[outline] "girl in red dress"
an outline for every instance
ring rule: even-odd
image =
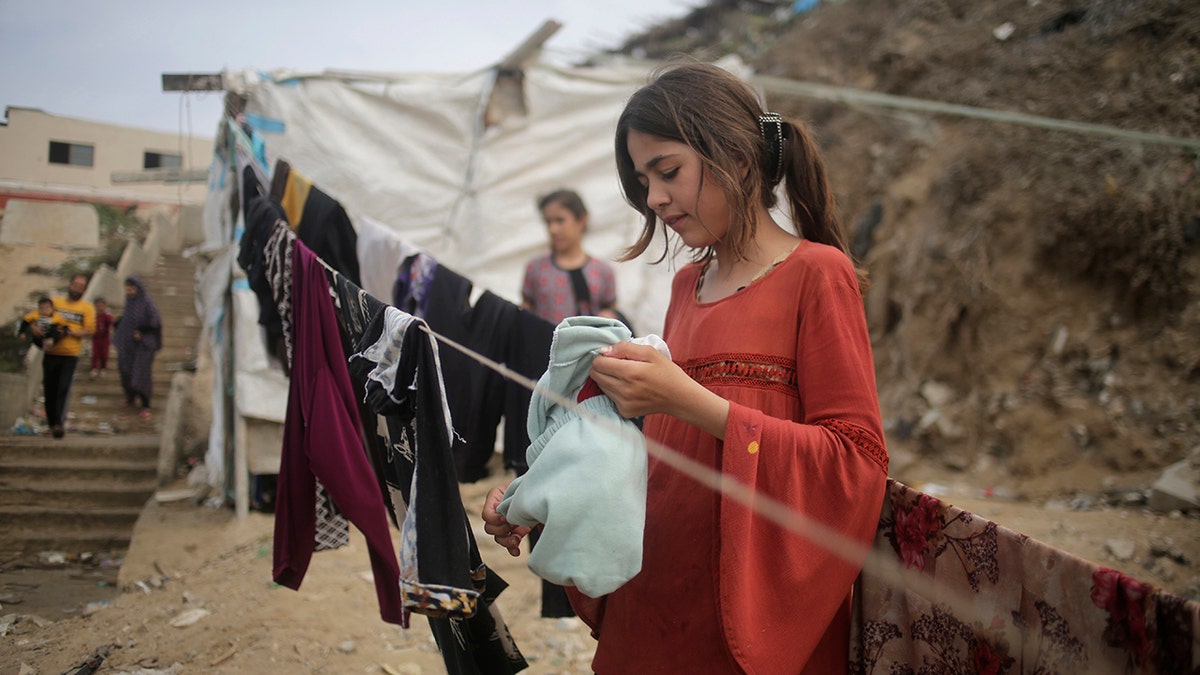
[[[858,268],[851,259],[819,152],[802,124],[765,111],[749,85],[716,66],[694,63],[669,67],[632,96],[617,123],[616,159],[625,199],[646,218],[643,232],[625,259],[643,254],[657,233],[668,231],[694,255],[676,274],[663,329],[671,359],[648,347],[621,342],[594,359],[590,375],[625,417],[644,416],[648,443],[686,456],[860,544],[865,552],[876,530],[887,477],[887,459]],[[801,537],[650,456],[642,568],[638,575],[609,595],[594,599],[572,592],[572,604],[598,640],[592,668],[599,675],[627,673],[843,673],[847,671],[851,588],[862,564],[831,553],[824,542]],[[484,502],[485,529],[515,556],[527,528],[511,527],[494,509],[503,491],[497,487]],[[795,228],[790,230],[776,208],[779,187],[786,197]],[[621,514],[597,513],[596,518],[619,518]]]

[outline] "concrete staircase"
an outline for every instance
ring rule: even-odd
[[[158,460],[163,414],[173,375],[193,363],[201,325],[194,308],[194,276],[192,263],[178,255],[163,254],[153,269],[140,275],[147,291],[157,304],[163,320],[163,346],[155,358],[151,420],[140,420],[136,409],[126,407],[119,381],[115,348],[110,353],[107,373],[97,378],[90,377],[88,355],[81,356],[71,393],[65,438],[11,435],[0,440],[0,562],[33,558],[48,550],[73,555],[89,552],[120,552],[127,549],[135,522],[143,506],[157,488]]]

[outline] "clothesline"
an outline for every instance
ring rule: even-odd
[[[963,598],[940,598],[941,592],[929,577],[909,569],[873,551],[870,546],[864,545],[770,497],[762,494],[735,479],[696,461],[662,444],[646,438],[648,454],[700,484],[748,508],[751,512],[811,541],[839,558],[854,564],[862,563],[865,571],[870,572],[898,587],[908,587],[926,597],[934,598],[954,608],[960,615],[974,616],[973,604]],[[422,320],[415,324],[424,332],[505,378],[550,400],[568,410],[601,425],[615,426],[611,420],[595,414],[556,392],[539,386],[537,382],[466,346],[433,330]],[[319,256],[314,257],[330,273],[341,274]]]
[[[650,455],[700,484],[744,506],[753,512],[793,533],[806,538],[843,560],[856,564],[862,563],[864,569],[898,588],[906,587],[924,596],[949,606],[960,616],[969,616],[980,620],[984,619],[967,597],[956,597],[937,587],[929,577],[908,568],[843,535],[838,531],[722,473],[696,461],[671,448],[647,438],[647,450]],[[613,421],[587,410],[574,401],[546,388],[539,386],[537,382],[435,331],[422,321],[417,326],[436,339],[504,377],[595,423],[615,427]]]
[[[791,532],[808,539],[845,561],[855,563],[863,562],[864,569],[899,587],[908,587],[924,596],[950,606],[963,617],[977,615],[967,598],[949,597],[928,577],[898,564],[826,525],[773,498],[763,494],[663,444],[647,438],[646,445],[649,455],[707,488],[725,496]],[[533,380],[443,335],[422,322],[418,326],[439,341],[514,382],[598,424],[613,426],[612,421],[592,412],[552,390],[540,387]]]
[[[703,486],[746,507],[752,512],[795,534],[805,538],[845,561],[863,565],[863,569],[897,588],[906,588],[952,608],[955,614],[983,621],[985,617],[968,598],[939,587],[928,577],[878,553],[871,548],[845,536],[838,531],[797,511],[784,503],[762,494],[735,479],[696,461],[671,448],[646,438],[648,454]],[[556,404],[601,425],[615,426],[612,421],[595,414],[556,392],[539,386],[537,382],[433,330],[423,320],[415,324],[424,332],[505,378],[552,401]],[[316,258],[326,270],[338,274],[337,270],[318,256]]]

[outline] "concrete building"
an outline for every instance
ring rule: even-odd
[[[6,121],[0,124],[0,210],[10,197],[33,200],[102,202],[122,206],[150,203],[203,204],[207,190],[205,176],[213,155],[211,137],[181,137],[177,134],[57,116],[36,109],[7,106]]]

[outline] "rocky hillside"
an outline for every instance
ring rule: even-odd
[[[967,118],[782,97],[766,92],[771,108],[808,120],[821,139],[846,222],[873,282],[866,299],[895,475],[930,466],[973,471],[982,482],[1005,484],[1029,496],[1141,485],[1200,444],[1200,164],[1195,149]],[[622,51],[656,60],[681,53],[710,60],[736,52],[760,74],[1194,139],[1200,138],[1200,5],[1178,0],[842,0],[795,13],[794,3],[716,1],[627,41]]]

